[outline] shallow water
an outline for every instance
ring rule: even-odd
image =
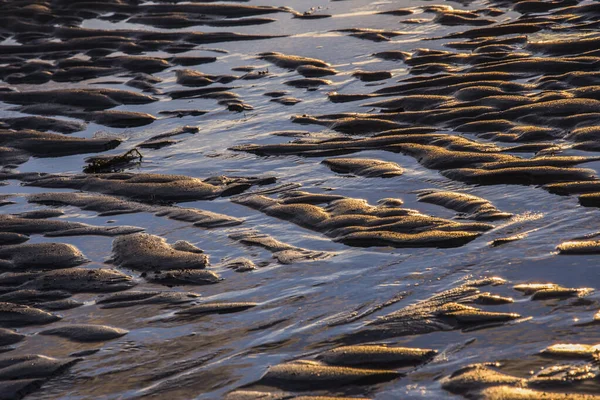
[[[244,219],[240,226],[205,229],[154,215],[150,212],[104,216],[72,206],[59,207],[65,214],[58,219],[97,225],[134,225],[171,243],[185,239],[204,250],[222,281],[215,285],[167,287],[146,282],[136,270],[119,269],[137,280],[136,290],[171,290],[201,293],[200,301],[251,301],[259,306],[239,313],[208,315],[187,320],[168,320],[181,306],[143,305],[125,308],[103,309],[94,303],[100,294],[75,294],[73,298],[84,302],[84,306],[59,312],[63,323],[105,324],[130,330],[126,336],[102,343],[76,343],[59,337],[38,335],[39,325],[17,329],[28,336],[6,355],[39,354],[60,358],[83,350],[100,349],[26,397],[31,399],[146,398],[217,399],[234,390],[258,381],[270,366],[316,354],[334,346],[333,341],[358,330],[364,323],[476,278],[498,276],[508,283],[480,290],[514,298],[514,304],[481,307],[490,311],[519,313],[523,318],[512,323],[473,331],[457,330],[388,338],[384,342],[392,345],[430,348],[442,353],[431,363],[418,367],[402,378],[379,384],[301,391],[296,393],[358,396],[382,399],[433,399],[454,397],[440,386],[439,379],[470,363],[501,362],[501,371],[526,378],[532,371],[559,363],[536,355],[553,343],[600,343],[599,325],[575,326],[578,321],[589,321],[599,306],[595,291],[578,304],[574,298],[534,301],[511,288],[516,284],[547,281],[569,288],[599,288],[598,255],[559,255],[556,246],[565,241],[598,231],[599,209],[580,206],[576,196],[557,196],[536,185],[474,185],[451,180],[407,155],[374,149],[347,156],[397,162],[404,170],[403,175],[386,179],[335,173],[320,162],[327,157],[263,156],[229,150],[234,146],[248,144],[277,144],[296,139],[271,135],[272,131],[299,130],[312,131],[317,139],[344,135],[319,125],[301,125],[291,122],[291,115],[317,115],[350,112],[376,112],[359,105],[375,99],[343,103],[330,102],[328,92],[369,93],[410,76],[410,67],[401,61],[387,61],[371,56],[375,52],[422,48],[450,50],[444,43],[466,39],[432,39],[475,27],[443,26],[432,21],[406,25],[403,19],[434,18],[419,7],[433,5],[432,1],[322,1],[315,3],[281,0],[251,0],[244,5],[288,6],[303,13],[313,6],[332,18],[302,20],[284,12],[264,15],[277,21],[263,25],[228,27],[194,26],[172,30],[95,18],[85,20],[81,27],[96,29],[139,29],[156,31],[229,32],[286,36],[272,39],[205,44],[175,56],[215,56],[217,62],[189,67],[174,66],[152,74],[163,81],[155,85],[159,101],[141,105],[122,105],[114,109],[143,112],[159,117],[152,124],[133,128],[112,128],[89,122],[85,130],[69,136],[87,138],[113,136],[123,140],[119,147],[101,154],[120,155],[149,138],[187,124],[199,127],[199,133],[176,136],[177,143],[157,150],[142,149],[143,162],[127,168],[127,172],[177,174],[201,178],[216,176],[277,176],[277,184],[301,184],[300,190],[364,199],[374,206],[381,198],[402,198],[404,207],[441,218],[456,219],[454,210],[417,201],[417,190],[434,188],[468,193],[491,201],[498,209],[515,215],[510,219],[491,222],[495,227],[463,246],[451,248],[350,247],[322,234],[233,202],[229,197],[178,203],[182,207],[196,208]],[[176,82],[175,69],[189,68],[208,74],[244,74],[230,69],[247,64],[270,73],[258,80],[238,80],[225,84],[253,109],[241,113],[231,112],[213,99],[172,99],[164,93],[185,88]],[[287,86],[283,82],[302,77],[297,73],[256,58],[259,53],[271,51],[321,59],[339,72],[326,78],[334,82],[313,91]],[[281,265],[265,248],[244,246],[228,236],[252,229],[299,248],[335,253],[332,258]],[[73,244],[91,261],[84,268],[112,267],[103,263],[111,256],[112,237],[82,236],[56,238],[33,235],[28,243],[57,242]],[[51,158],[33,158],[18,167],[19,172],[80,173],[89,154]],[[1,85],[22,91],[64,88],[110,88],[140,91],[114,82],[130,80],[123,73],[71,83]],[[24,186],[17,179],[0,188],[1,194],[14,194],[14,204],[1,207],[5,215],[47,207],[26,202],[26,194],[73,190]],[[334,326],[329,323],[340,315],[387,301],[402,292],[408,295],[402,300],[356,322]],[[476,10],[495,5],[505,13],[491,18],[499,22],[511,21],[521,15],[498,1],[439,2],[457,9]],[[347,28],[372,28],[404,32],[388,41],[363,40],[335,30]],[[362,82],[350,75],[357,70],[389,70],[393,78],[376,82]],[[246,256],[260,267],[240,274],[222,266],[221,262]],[[290,107],[275,103],[263,93],[280,90],[302,101]],[[168,118],[158,112],[181,109],[207,110],[206,115]],[[374,12],[407,7],[416,11],[408,16],[381,15]],[[524,233],[523,239],[495,247],[489,246],[492,240]],[[22,116],[12,104],[0,103],[0,117]],[[596,152],[567,149],[564,154],[594,156]],[[173,57],[163,51],[146,51],[144,56]],[[599,160],[581,166],[600,172]],[[529,41],[547,36],[549,32],[530,34]],[[585,389],[589,394],[600,390],[595,383]],[[467,138],[481,142],[489,141],[465,134]]]

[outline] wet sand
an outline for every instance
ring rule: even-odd
[[[0,96],[0,399],[104,398],[297,399],[356,398],[598,399],[598,286],[600,167],[599,4],[589,0],[523,1],[327,1],[311,4],[302,1],[172,2],[1,1]]]

